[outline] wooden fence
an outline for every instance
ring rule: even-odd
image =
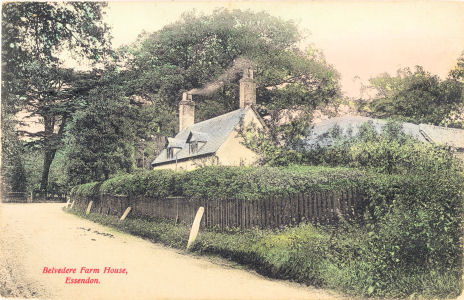
[[[101,195],[98,199],[80,198],[72,197],[76,201],[74,207],[84,211],[90,201],[94,201],[91,211],[109,215],[121,215],[128,206],[132,208],[130,215],[134,217],[152,217],[169,219],[191,225],[198,207],[203,206],[205,210],[201,226],[206,227],[218,227],[222,229],[229,227],[250,228],[254,227],[263,228],[277,228],[290,225],[295,225],[303,222],[312,223],[332,224],[337,222],[341,219],[350,220],[357,216],[363,209],[363,198],[357,190],[352,189],[344,191],[336,192],[331,191],[310,193],[305,194],[301,193],[289,195],[282,197],[271,197],[260,200],[228,199],[210,199],[200,200],[177,197],[170,197],[161,199],[141,197],[132,197],[121,195]]]
[[[4,203],[23,203],[30,202],[30,196],[28,193],[20,192],[2,192],[1,196],[3,204]]]
[[[67,194],[54,194],[50,193],[46,194],[35,193],[19,192],[3,192],[1,195],[1,199],[3,203],[20,203],[43,202],[66,202]]]

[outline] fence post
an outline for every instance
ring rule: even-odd
[[[319,207],[318,200],[319,202],[318,196],[318,192],[313,192],[312,197],[312,203],[313,211],[312,209],[313,215],[313,217],[312,218],[314,222],[317,222],[319,217]]]
[[[278,210],[276,198],[275,196],[272,196],[272,205],[273,221],[273,227],[278,227],[278,223],[277,212]]]
[[[315,222],[316,214],[315,197],[315,193],[314,191],[310,193],[310,204],[309,202],[310,208],[310,218],[311,222]]]
[[[247,208],[248,212],[247,219],[248,217],[247,227],[250,228],[252,227],[253,210],[253,202],[248,199],[247,202]]]
[[[250,220],[251,222],[251,226],[249,227],[255,227],[257,212],[256,206],[256,202],[257,201],[253,200],[251,202],[251,216]]]
[[[341,209],[342,203],[342,193],[338,192],[336,193],[335,202],[335,210],[336,218],[338,218],[343,217],[342,208]]]
[[[248,223],[247,216],[247,209],[248,201],[247,201],[244,199],[242,199],[242,214],[243,228],[247,228],[247,221]]]
[[[331,191],[326,191],[326,196],[327,202],[326,200],[327,207],[326,212],[326,221],[328,225],[330,223],[332,219],[333,199],[333,192]]]
[[[332,207],[331,202],[332,204],[332,196],[331,191],[325,191],[325,206],[326,204],[325,211],[325,221],[327,225],[329,223],[332,216],[331,211]]]
[[[242,203],[243,205],[243,218],[244,228],[248,228],[248,201],[245,199],[244,198]]]
[[[235,227],[239,227],[240,226],[239,221],[238,215],[239,217],[238,208],[238,199],[236,198],[234,198],[234,221]]]
[[[225,207],[224,214],[224,222],[226,229],[229,225],[229,201],[230,200],[226,199],[224,201],[224,209]]]
[[[91,208],[93,204],[93,201],[90,201],[86,210],[86,214],[87,216],[90,212]]]
[[[275,221],[274,212],[275,208],[274,203],[274,196],[269,196],[268,208],[269,208],[269,228],[271,228],[275,227]]]
[[[199,230],[200,224],[204,211],[204,207],[200,207],[195,215],[191,230],[189,237],[188,243],[187,245],[187,249],[189,249],[195,240],[197,236]]]
[[[264,207],[264,226],[265,228],[269,226],[269,209],[268,211],[269,203],[269,197],[268,197],[263,201]]]
[[[213,214],[214,218],[214,225],[219,226],[220,226],[219,209],[219,203],[217,198],[216,197],[213,201],[214,205],[214,210]]]
[[[310,199],[308,194],[307,193],[303,193],[304,201],[305,212],[304,214],[306,223],[307,222],[309,222],[310,218]]]
[[[130,212],[131,211],[131,207],[129,205],[129,208],[128,206],[119,220],[120,221],[124,221],[127,216]]]
[[[218,200],[219,216],[219,220],[221,229],[224,229],[224,227],[223,220],[224,222],[223,213],[223,207],[222,203],[219,198]]]
[[[227,198],[227,226],[230,227],[231,227],[233,223],[230,221],[232,221],[231,218],[232,204],[232,200],[231,202],[230,198]]]
[[[349,207],[351,219],[355,217],[355,196],[357,199],[357,196],[354,190],[354,188],[351,188],[350,191],[350,196]]]
[[[237,220],[239,225],[242,230],[243,228],[243,224],[242,219],[243,215],[242,210],[242,199],[240,198],[241,199],[237,199]]]
[[[204,206],[205,210],[204,217],[204,227],[207,228],[208,226],[208,199],[206,198],[204,198]]]
[[[325,191],[324,194],[325,201],[324,202],[325,205],[324,210],[324,220],[326,224],[327,224],[330,219],[331,215],[330,208],[330,204],[331,200],[330,191]]]

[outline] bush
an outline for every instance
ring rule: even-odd
[[[71,197],[75,196],[94,197],[98,197],[100,192],[100,190],[101,182],[91,182],[86,184],[78,185],[76,186],[71,189],[70,194]]]
[[[216,198],[228,198],[233,197],[251,200],[273,196],[304,192],[321,191],[341,189],[356,186],[363,173],[357,170],[345,168],[336,168],[314,167],[293,166],[288,168],[266,167],[253,168],[251,167],[208,167],[199,169],[186,173],[183,181],[182,190],[185,196],[197,198],[213,197]]]
[[[101,193],[116,194],[121,194],[133,196],[145,196],[162,198],[163,197],[176,195],[177,188],[176,185],[176,178],[179,177],[178,173],[168,170],[159,170],[155,171],[144,171],[133,174],[120,175],[103,182],[101,188]]]
[[[117,176],[102,183],[100,189],[101,193],[122,194],[133,196],[163,197],[170,196],[183,196],[197,198],[229,198],[233,197],[252,200],[275,195],[281,195],[291,193],[333,190],[356,186],[364,173],[354,169],[339,168],[291,166],[286,168],[268,167],[253,168],[249,167],[206,167],[187,172],[181,173],[168,170],[155,170]],[[75,195],[81,191],[85,193],[86,188],[77,187],[73,189]]]

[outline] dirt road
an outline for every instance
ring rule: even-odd
[[[292,283],[267,279],[251,272],[212,262],[205,258],[199,258],[116,231],[66,213],[62,211],[63,204],[37,203],[39,204],[0,204],[0,294],[5,297],[68,299],[265,299],[343,299],[336,294]],[[68,277],[74,280],[91,278],[99,283],[65,283]],[[76,273],[44,273],[45,266],[49,272],[55,269],[76,269]],[[104,273],[105,268],[112,268],[123,273]],[[88,274],[85,270],[81,273],[82,267],[93,270]],[[96,268],[100,273],[94,273]]]

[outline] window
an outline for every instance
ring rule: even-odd
[[[193,154],[198,152],[206,143],[207,142],[197,141],[193,141],[189,142],[189,154]]]
[[[194,142],[190,142],[189,145],[189,153],[192,154],[197,152],[198,150],[198,142],[196,141],[192,141]]]
[[[168,159],[173,158],[174,154],[173,150],[175,149],[171,148],[167,148],[167,157]]]

